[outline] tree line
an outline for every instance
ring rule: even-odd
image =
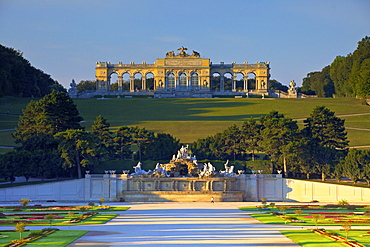
[[[61,91],[65,90],[61,84],[54,80],[47,74],[31,65],[28,60],[25,59],[20,51],[0,45],[0,97],[6,96],[29,97],[35,96],[36,97],[41,97],[52,92],[54,90]]]
[[[352,149],[348,152],[348,142],[343,120],[335,116],[334,112],[324,106],[317,106],[310,115],[304,122],[304,128],[299,128],[297,122],[275,111],[273,111],[257,120],[252,118],[244,122],[240,127],[234,124],[222,132],[202,139],[199,139],[191,145],[191,149],[198,159],[223,160],[250,160],[254,161],[257,153],[267,155],[263,158],[270,164],[268,173],[275,173],[279,170],[283,171],[285,177],[301,177],[302,175],[309,179],[314,174],[319,174],[324,181],[327,176],[336,177],[339,181],[342,176],[349,176],[352,180],[353,173],[357,173],[355,181],[362,179],[366,179],[370,174],[370,151]],[[253,165],[254,162],[248,162]]]
[[[307,77],[303,78],[301,92],[308,94],[315,94],[321,97],[331,97],[335,96],[344,97],[351,97],[356,96],[366,100],[370,95],[370,37],[365,36],[361,41],[359,41],[356,50],[346,56],[337,56],[331,64],[325,67],[320,71],[307,73]]]
[[[98,116],[91,127],[90,131],[85,130],[80,124],[83,119],[79,114],[76,106],[66,93],[54,91],[37,101],[31,101],[24,110],[17,127],[13,135],[15,142],[21,145],[13,151],[0,156],[0,168],[2,177],[13,180],[15,176],[23,176],[27,179],[36,176],[43,178],[54,177],[67,174],[81,178],[84,170],[93,170],[95,165],[104,160],[119,160],[128,159],[145,160],[149,159],[158,160],[168,160],[181,146],[179,141],[167,133],[153,133],[144,128],[123,126],[114,131],[110,130],[110,125],[104,117]],[[137,151],[133,153],[133,145]]]

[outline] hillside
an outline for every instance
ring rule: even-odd
[[[59,90],[57,91],[65,90],[59,83],[51,78],[50,75],[46,74],[41,70],[34,67],[23,57],[21,52],[4,46],[0,45],[0,97],[7,96],[30,97],[35,96],[39,97],[48,94],[53,90]]]
[[[251,117],[256,118],[271,111],[276,110],[288,117],[295,119],[302,124],[304,119],[310,115],[314,107],[323,105],[334,111],[336,115],[346,120],[345,124],[351,147],[370,146],[370,106],[362,105],[359,100],[354,98],[335,98],[287,99],[169,99],[154,99],[138,98],[126,99],[122,98],[101,100],[93,99],[73,99],[85,121],[83,125],[89,129],[97,115],[105,117],[114,129],[120,126],[129,125],[143,127],[151,131],[169,133],[185,143],[191,143],[198,139],[223,131],[232,124],[240,124]],[[1,115],[0,130],[14,128],[17,124],[21,109],[25,107],[29,99],[3,98],[0,102],[0,113],[5,113],[9,110],[11,115]],[[14,145],[11,135],[12,131],[0,131],[0,146]]]

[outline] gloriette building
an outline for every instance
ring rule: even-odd
[[[228,64],[222,63],[214,64],[207,58],[202,58],[198,52],[194,51],[190,54],[186,52],[187,48],[181,46],[176,54],[175,51],[167,52],[166,57],[161,59],[156,59],[155,64],[147,64],[145,61],[138,65],[133,62],[124,65],[121,61],[117,64],[112,64],[109,62],[96,62],[95,74],[97,82],[97,93],[104,95],[118,95],[126,93],[131,94],[150,94],[156,97],[210,97],[224,94],[237,95],[256,94],[263,95],[267,95],[269,86],[270,70],[269,62],[258,62],[254,64],[250,64],[246,62],[239,64],[234,63]]]

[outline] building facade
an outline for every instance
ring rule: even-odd
[[[239,92],[257,94],[268,94],[270,71],[269,62],[258,62],[255,64],[249,64],[246,62],[242,64],[233,63],[229,64],[222,63],[218,64],[213,64],[208,58],[202,58],[198,52],[194,51],[188,55],[186,47],[180,47],[177,54],[173,51],[167,52],[166,57],[161,59],[156,59],[155,64],[147,64],[145,61],[138,65],[133,62],[124,65],[121,61],[117,64],[112,64],[109,62],[97,62],[95,70],[98,91],[103,92],[108,92],[113,90],[112,85],[112,77],[117,78],[117,86],[114,90],[120,92],[127,91],[131,93],[136,92],[146,92],[151,91],[159,97],[211,97],[213,92]],[[248,85],[248,79],[254,78],[252,89]],[[124,87],[124,83],[129,84],[129,87]]]

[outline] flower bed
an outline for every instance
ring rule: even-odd
[[[40,235],[22,238],[21,240],[14,240],[9,243],[10,244],[3,246],[6,247],[16,247],[26,245],[26,244],[41,238],[50,234],[56,231],[56,229],[45,229],[40,232]]]
[[[360,244],[353,240],[350,240],[341,236],[335,235],[330,234],[323,229],[315,229],[317,230],[312,230],[316,233],[322,236],[324,236],[335,241],[336,242],[340,242],[348,246],[355,247],[367,247],[364,245]]]

